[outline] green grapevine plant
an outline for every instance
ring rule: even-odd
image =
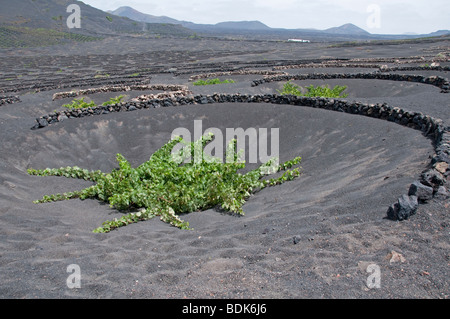
[[[29,175],[44,176],[60,176],[88,180],[95,184],[79,191],[44,196],[41,200],[34,201],[34,203],[52,202],[77,198],[82,199],[97,199],[108,203],[113,207],[128,214],[104,223],[93,231],[97,233],[108,232],[119,227],[156,217],[181,229],[189,229],[189,224],[180,218],[179,214],[208,209],[219,206],[228,211],[243,215],[242,207],[251,194],[268,186],[274,186],[295,178],[300,175],[300,168],[289,169],[301,162],[300,156],[279,165],[274,157],[258,168],[241,175],[238,170],[245,167],[245,163],[238,161],[237,142],[233,139],[228,146],[226,164],[217,158],[205,155],[203,149],[207,143],[213,139],[214,135],[210,134],[188,144],[180,137],[175,137],[154,153],[149,160],[136,168],[132,168],[130,164],[121,154],[117,154],[118,168],[106,173],[99,171],[90,171],[75,166],[56,169],[49,168],[42,170],[28,169]],[[263,179],[270,167],[276,168],[269,173],[284,171],[280,178]],[[187,161],[199,151],[202,157],[201,161]],[[173,151],[174,147],[180,143],[187,145],[177,152]]]
[[[223,81],[221,81],[221,80],[217,78],[215,79],[199,80],[193,83],[193,85],[198,86],[208,85],[223,84],[235,83],[235,81],[231,79],[227,79]]]
[[[290,95],[310,97],[314,97],[337,98],[344,98],[348,96],[348,93],[343,93],[347,88],[347,86],[341,86],[337,85],[331,89],[328,85],[324,86],[316,86],[311,85],[306,87],[306,93],[302,93],[301,87],[292,83],[289,81],[283,85],[283,90],[277,90],[278,93],[282,95]]]

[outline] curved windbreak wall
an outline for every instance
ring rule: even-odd
[[[304,208],[326,209],[336,206],[346,207],[356,214],[384,216],[387,204],[393,201],[411,181],[411,175],[418,175],[423,168],[423,162],[432,152],[432,143],[419,132],[390,122],[354,115],[298,106],[251,103],[224,103],[115,113],[65,121],[34,132],[29,135],[23,148],[31,149],[29,158],[21,161],[28,167],[37,169],[50,167],[55,168],[74,165],[92,170],[100,169],[107,172],[116,167],[115,155],[121,152],[135,167],[147,160],[151,154],[169,140],[172,132],[178,128],[186,128],[194,137],[194,120],[201,120],[203,132],[209,128],[217,128],[225,134],[227,128],[267,128],[269,132],[274,128],[279,128],[279,150],[281,162],[301,155],[303,173],[298,179],[276,188],[258,193],[244,207],[244,212],[250,206],[250,216],[279,211],[278,218],[290,218],[304,214]],[[60,178],[51,180],[62,188],[67,180]],[[45,183],[45,177],[35,179]],[[261,163],[248,165],[249,169]],[[258,207],[253,213],[251,207]],[[246,148],[248,154],[249,146],[247,141]],[[72,205],[68,201],[64,205]]]

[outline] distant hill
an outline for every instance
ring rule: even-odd
[[[339,27],[331,28],[326,30],[306,29],[292,29],[272,28],[259,21],[228,21],[215,24],[199,24],[187,21],[174,19],[164,16],[156,16],[140,12],[128,6],[122,7],[110,12],[113,14],[126,17],[141,22],[164,23],[169,23],[178,24],[184,27],[203,34],[225,36],[229,35],[232,36],[236,35],[259,39],[276,39],[301,38],[312,39],[318,41],[342,41],[360,39],[368,40],[374,38],[382,38],[382,36],[373,36],[368,32],[352,24],[345,24]]]
[[[193,37],[197,34],[216,37],[241,38],[268,40],[276,40],[294,38],[308,39],[314,41],[330,41],[334,42],[343,41],[387,39],[408,39],[431,36],[438,36],[450,33],[448,30],[441,30],[428,35],[384,35],[372,34],[350,23],[337,27],[325,30],[272,28],[259,21],[230,21],[213,24],[198,24],[187,21],[181,21],[165,16],[156,16],[140,12],[128,6],[119,8],[113,11],[106,12],[85,4],[81,1],[69,0],[0,0],[0,48],[36,46],[70,42],[95,41],[106,36],[129,34],[146,36]],[[75,3],[81,7],[81,29],[68,29],[66,22],[71,13],[67,13],[67,6]]]
[[[123,16],[140,22],[163,23],[167,23],[178,24],[193,31],[208,35],[217,36],[233,36],[237,35],[257,39],[278,39],[299,38],[308,39],[316,41],[330,41],[373,40],[411,39],[416,38],[444,35],[450,33],[448,30],[440,30],[427,35],[423,34],[411,35],[413,34],[394,35],[372,34],[354,24],[348,23],[338,27],[335,27],[324,30],[310,29],[294,29],[272,28],[259,21],[234,21],[222,22],[215,24],[199,24],[182,20],[178,20],[165,16],[158,16],[142,13],[130,7],[121,7],[111,12],[111,13],[119,16]]]
[[[115,15],[126,17],[133,20],[141,22],[156,23],[165,23],[178,24],[194,30],[216,29],[239,30],[270,30],[271,28],[264,24],[258,21],[232,21],[222,22],[215,24],[198,24],[187,21],[182,21],[178,20],[165,16],[157,16],[140,12],[128,6],[122,6],[117,9],[109,12]]]
[[[80,1],[66,0],[1,0],[0,21],[0,47],[20,47],[49,45],[71,41],[93,41],[106,36],[122,34],[135,34],[186,37],[193,35],[193,31],[185,28],[178,24],[140,23],[129,18],[112,14],[87,5]],[[81,28],[68,29],[66,21],[72,12],[67,13],[67,7],[74,3],[80,6],[81,16]]]
[[[360,28],[353,24],[349,23],[338,27],[328,28],[330,29],[323,30],[323,32],[331,34],[335,34],[356,35],[360,36],[363,35],[370,35],[370,33]]]
[[[223,22],[215,24],[214,27],[223,29],[244,30],[271,30],[271,28],[264,24],[259,21],[239,21],[235,22],[232,21],[228,22]]]
[[[438,30],[438,31],[430,33],[429,36],[437,36],[448,35],[450,34],[450,30]]]
[[[78,0],[76,4],[80,6],[82,20],[80,29],[68,29],[66,21],[71,13],[67,13],[67,7],[76,1],[70,0],[19,0],[1,0],[0,24],[19,27],[42,28],[64,31],[79,32],[99,34],[108,34],[118,32],[134,32],[139,31],[140,27],[133,21],[123,17],[115,16],[85,4]]]
[[[113,14],[126,17],[141,22],[166,23],[171,23],[178,24],[194,31],[210,35],[244,35],[256,38],[263,38],[267,39],[274,38],[307,37],[313,37],[316,39],[328,40],[332,38],[338,41],[347,39],[354,36],[369,36],[371,34],[351,24],[343,25],[343,26],[322,31],[313,29],[298,29],[294,30],[278,28],[272,28],[259,21],[230,21],[220,22],[216,24],[199,24],[182,20],[177,20],[164,16],[156,16],[140,12],[128,6],[124,6],[110,12]]]
[[[108,12],[118,16],[126,17],[133,20],[141,22],[152,23],[162,23],[177,24],[181,24],[180,21],[164,16],[156,16],[142,13],[128,6],[122,6],[117,9],[112,11],[108,11]]]

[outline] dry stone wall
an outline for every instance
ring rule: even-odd
[[[61,99],[66,98],[71,98],[83,95],[96,94],[94,93],[117,92],[123,92],[135,90],[137,91],[156,90],[166,91],[185,92],[186,95],[189,92],[187,87],[182,85],[154,84],[140,84],[135,85],[108,86],[106,86],[95,88],[91,88],[82,90],[78,90],[66,92],[61,92],[53,94],[53,100]]]
[[[319,79],[323,80],[330,79],[375,79],[380,80],[403,81],[427,84],[435,86],[440,88],[442,93],[448,93],[450,90],[450,84],[448,79],[440,76],[428,76],[428,77],[421,75],[393,74],[389,73],[373,72],[375,73],[337,73],[333,74],[321,73],[301,74],[291,75],[279,75],[267,76],[261,79],[255,80],[252,83],[252,87],[271,82],[278,81],[306,80]]]
[[[17,96],[0,96],[0,106],[1,106],[5,104],[11,104],[19,102],[21,102],[20,98]]]
[[[390,205],[386,213],[388,218],[395,220],[404,220],[415,214],[419,205],[432,199],[446,199],[450,196],[447,188],[450,175],[450,127],[444,125],[442,120],[431,117],[420,112],[411,112],[398,107],[394,107],[385,103],[371,104],[356,101],[352,102],[342,99],[317,98],[270,94],[260,95],[225,94],[199,95],[193,95],[185,87],[181,88],[176,86],[170,88],[167,86],[159,88],[166,91],[160,94],[139,96],[129,101],[105,106],[100,106],[83,109],[74,109],[55,112],[36,119],[36,123],[31,129],[39,129],[65,120],[105,114],[113,112],[129,112],[144,109],[164,107],[172,107],[184,105],[223,103],[260,103],[283,104],[303,106],[361,115],[389,121],[414,129],[419,130],[427,137],[431,139],[435,148],[435,153],[426,170],[422,172],[420,178],[412,183],[406,193],[399,197],[397,201]],[[293,75],[269,75],[259,80],[255,80],[252,85],[254,86],[273,81],[282,81],[312,79],[374,79],[415,82],[429,84],[441,88],[441,92],[445,93],[449,92],[449,80],[439,76],[430,76],[391,74],[376,72],[377,73],[337,74],[324,74],[320,73]],[[84,92],[89,94],[95,91]]]

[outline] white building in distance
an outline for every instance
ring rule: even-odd
[[[295,42],[306,43],[310,43],[310,40],[296,39],[288,39],[288,42]]]

